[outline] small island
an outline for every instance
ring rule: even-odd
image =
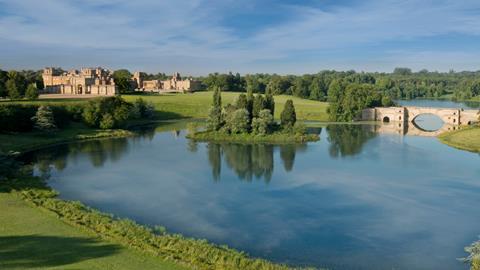
[[[248,93],[239,95],[235,102],[222,107],[221,94],[220,88],[214,88],[213,102],[209,112],[207,123],[207,129],[203,131],[195,131],[189,134],[187,137],[196,141],[236,142],[241,143],[273,143],[277,144],[286,143],[302,143],[319,140],[318,134],[308,134],[305,125],[297,122],[295,108],[292,100],[287,100],[281,115],[280,123],[275,122],[274,118],[275,102],[273,96],[270,92],[265,93],[265,97],[260,94],[254,95],[252,91],[248,91]]]

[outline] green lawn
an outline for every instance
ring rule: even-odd
[[[157,110],[164,111],[180,115],[184,117],[202,118],[206,118],[212,101],[212,92],[197,92],[192,94],[188,94],[136,95],[124,95],[123,97],[128,101],[132,101],[140,97],[153,103]],[[275,108],[275,118],[279,118],[284,105],[287,99],[292,99],[296,108],[297,118],[303,120],[328,121],[328,116],[327,112],[328,102],[321,102],[284,95],[274,96],[276,105]],[[233,102],[240,93],[236,92],[222,92],[222,103],[225,105]]]
[[[470,127],[462,129],[455,131],[447,132],[442,134],[438,137],[440,141],[446,144],[456,148],[473,152],[480,152],[480,127]]]
[[[163,261],[153,256],[145,255],[133,250],[114,244],[99,240],[93,235],[78,228],[73,227],[63,222],[52,213],[32,207],[14,194],[0,192],[0,269],[152,269],[177,270],[186,269]]]

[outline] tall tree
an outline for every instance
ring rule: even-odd
[[[281,125],[285,128],[289,128],[293,127],[296,121],[296,115],[295,108],[293,104],[293,101],[289,99],[290,100],[287,100],[284,106],[284,108],[281,114]]]
[[[210,130],[218,130],[222,127],[223,123],[222,113],[222,109],[221,92],[220,87],[215,87],[213,95],[213,100],[212,105],[210,109],[207,125]]]

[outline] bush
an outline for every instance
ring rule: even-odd
[[[102,128],[104,126],[110,126],[110,117],[113,118],[113,125],[108,128],[119,127],[124,125],[126,121],[131,117],[131,111],[132,105],[123,100],[121,97],[107,97],[105,98],[101,98],[89,101],[85,107],[83,111],[83,119],[86,124],[92,127]],[[108,114],[111,116],[106,118],[104,123],[101,126],[101,122],[104,120],[104,116]]]
[[[102,129],[110,129],[114,127],[115,123],[115,121],[111,114],[107,113],[108,114],[103,115],[102,120],[100,122],[99,127]]]
[[[244,133],[248,132],[249,126],[249,114],[247,110],[245,109],[238,109],[231,113],[228,117],[227,123],[226,127],[228,132],[235,134],[240,133]]]
[[[54,118],[54,115],[50,107],[46,106],[40,106],[37,111],[35,116],[33,116],[31,120],[34,122],[34,128],[35,128],[42,131],[52,131],[57,129]]]
[[[274,123],[274,119],[270,111],[271,110],[265,109],[261,111],[260,110],[259,117],[253,119],[252,122],[252,131],[254,134],[265,135],[271,133],[273,128]]]
[[[154,115],[154,110],[155,112],[154,106],[151,102],[147,102],[141,98],[139,98],[135,100],[131,109],[131,117],[135,119],[146,118],[152,118]]]

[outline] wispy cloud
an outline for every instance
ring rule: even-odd
[[[453,45],[439,49],[435,43],[428,50],[433,53],[450,52],[451,68],[472,68],[471,64],[461,66],[464,58],[452,56],[466,54],[454,39],[456,35],[473,37],[476,42],[480,41],[480,2],[471,0],[461,1],[444,0],[438,1],[419,1],[372,0],[359,3],[313,4],[305,5],[286,3],[271,3],[252,1],[218,1],[194,0],[190,1],[110,0],[93,1],[27,0],[12,1],[0,0],[0,45],[7,48],[8,54],[0,51],[0,55],[6,67],[36,67],[46,65],[82,65],[95,60],[100,64],[106,64],[158,71],[177,67],[192,73],[233,70],[245,71],[284,72],[300,70],[314,72],[321,68],[358,68],[356,61],[363,62],[365,68],[382,69],[407,62],[391,57],[391,51],[400,50],[418,54],[427,50],[416,43],[420,39],[434,39],[439,36],[451,36]],[[37,50],[38,59],[25,60],[25,55],[36,56],[29,50]],[[230,18],[237,16],[242,23],[232,24],[227,23]],[[437,62],[425,62],[425,67],[435,69]],[[405,48],[398,48],[397,41],[409,45]],[[240,12],[249,11],[249,16]],[[283,15],[275,17],[271,13]],[[439,69],[449,68],[442,65]]]

